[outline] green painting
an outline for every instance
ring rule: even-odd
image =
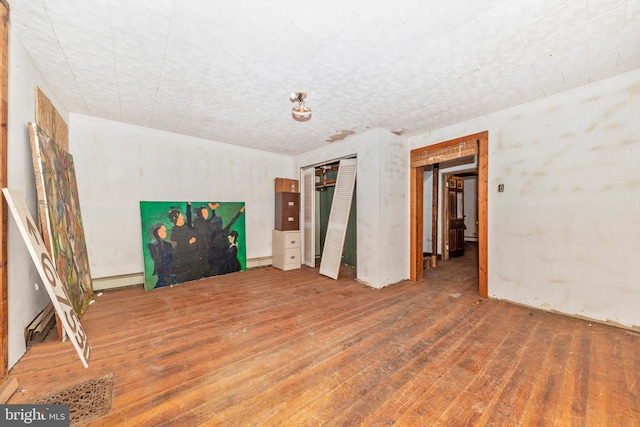
[[[246,270],[245,202],[188,202],[142,201],[140,203],[144,265],[144,286],[146,290],[187,282],[213,276]]]

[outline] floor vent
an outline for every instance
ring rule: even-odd
[[[68,404],[69,408],[70,426],[79,425],[98,418],[107,414],[111,411],[114,380],[114,375],[110,374],[105,376],[80,383],[60,391],[51,393],[36,400],[35,404]]]

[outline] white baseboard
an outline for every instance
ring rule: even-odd
[[[144,273],[140,272],[141,273],[134,273],[122,275],[97,278],[93,278],[92,281],[93,290],[97,291],[109,289],[113,289],[130,286],[143,285],[144,281]],[[247,269],[272,265],[272,257],[264,257],[249,259],[247,261]]]
[[[247,261],[247,269],[259,267],[268,266],[272,264],[272,258],[273,257],[269,256],[268,257],[264,257],[249,259]]]
[[[144,273],[136,273],[114,276],[105,277],[101,278],[92,278],[93,290],[95,291],[125,287],[138,285],[142,285],[144,282]]]

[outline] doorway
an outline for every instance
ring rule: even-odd
[[[455,257],[460,257],[464,255],[464,246],[465,242],[464,237],[465,227],[464,220],[465,216],[464,201],[464,179],[456,175],[448,175],[447,173],[444,187],[445,197],[443,197],[443,232],[442,234],[444,239],[443,246],[443,258]],[[444,257],[445,252],[448,257]]]
[[[440,206],[441,211],[441,220],[437,222],[439,233],[442,240],[439,244],[438,255],[444,260],[454,257],[464,256],[464,252],[467,242],[478,242],[478,196],[476,159],[474,157],[441,163],[442,202]],[[462,170],[458,168],[471,166]],[[448,168],[450,164],[455,166]],[[427,206],[425,211],[429,211]],[[452,171],[453,167],[457,170]]]
[[[316,240],[319,243],[316,258],[323,253],[328,228],[331,209],[334,200],[336,180],[337,180],[339,162],[334,163],[315,168],[315,176],[317,177],[316,188],[316,201],[318,208],[317,212],[318,216],[317,218],[318,226]],[[357,200],[357,189],[354,188],[348,219],[342,256],[342,263],[355,267],[357,264],[357,231],[356,226],[357,210],[355,201]]]
[[[303,264],[313,268],[320,264],[320,273],[324,274],[322,258],[326,244],[330,244],[328,252],[331,256],[326,260],[339,271],[341,264],[356,272],[357,265],[357,203],[356,156],[351,156],[301,168],[302,196],[301,222],[303,255],[302,260]]]
[[[477,188],[478,230],[477,234],[478,244],[478,294],[483,297],[488,297],[487,242],[488,190],[487,186],[488,166],[488,131],[475,134],[425,147],[419,148],[411,151],[410,198],[411,205],[410,214],[410,280],[416,281],[422,278],[423,270],[424,208],[424,172],[425,166],[433,166],[434,171],[438,170],[441,163],[470,156],[477,156]],[[435,191],[434,196],[435,207],[444,202]],[[434,172],[434,182],[438,180]]]

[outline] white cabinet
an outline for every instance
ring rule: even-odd
[[[272,263],[273,267],[283,270],[287,270],[296,269],[301,267],[301,247],[300,242],[301,238],[301,234],[299,230],[291,231],[287,231],[273,230],[272,235]]]

